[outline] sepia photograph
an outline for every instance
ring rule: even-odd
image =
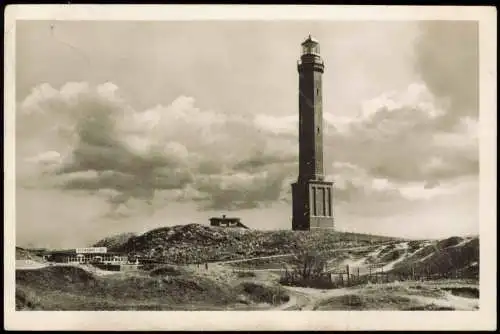
[[[497,314],[484,295],[496,295],[496,201],[496,21],[495,10],[485,7],[443,18],[411,18],[412,9],[384,18],[382,7],[370,6],[305,6],[303,17],[299,5],[286,16],[286,5],[267,11],[260,6],[164,6],[142,11],[124,5],[119,9],[71,5],[35,14],[35,6],[14,6],[6,23],[6,106],[11,128],[5,130],[6,162],[10,183],[10,218],[5,217],[5,275],[12,275],[9,310],[17,317],[71,313],[61,311],[168,311],[170,322],[181,314],[196,320],[198,311],[230,311],[209,313],[232,318],[233,329],[239,328],[236,319],[250,317],[267,329],[265,319],[291,319],[286,328],[302,329],[306,321],[292,327],[294,317],[336,319],[323,311],[345,311],[345,316],[318,326],[327,329],[356,329],[359,311],[394,311],[378,318],[378,327],[402,314],[433,318],[427,325],[439,326],[440,314],[460,319],[464,310],[477,320],[481,311]],[[357,8],[374,10],[373,15],[351,15]],[[78,320],[72,328],[85,329],[84,320]],[[487,32],[495,34],[483,38],[486,17]],[[320,12],[336,12],[330,19]],[[211,328],[206,321],[199,329]]]

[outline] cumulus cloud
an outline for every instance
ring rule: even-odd
[[[259,129],[276,134],[282,134],[294,136],[298,129],[298,115],[279,116],[275,116],[266,114],[257,114],[254,119],[254,123]]]
[[[263,171],[258,173],[235,173],[228,175],[215,175],[200,178],[196,184],[197,190],[210,196],[211,200],[206,207],[212,209],[223,209],[230,210],[255,208],[271,204],[280,198],[284,177],[283,173]]]
[[[296,148],[275,133],[266,133],[265,124],[240,116],[227,115],[198,109],[193,98],[181,96],[167,106],[158,106],[142,111],[136,111],[119,96],[118,87],[110,82],[92,88],[87,83],[68,83],[58,90],[46,84],[39,86],[18,106],[18,137],[22,152],[29,152],[22,162],[37,165],[44,176],[42,181],[33,176],[29,182],[19,183],[49,187],[55,187],[70,191],[84,191],[101,195],[107,199],[113,212],[122,217],[128,203],[138,199],[151,204],[164,205],[155,200],[155,196],[159,191],[163,200],[200,200],[204,208],[232,209],[257,206],[279,200],[283,181],[290,169],[278,167],[282,164],[293,164],[296,157]],[[39,149],[47,150],[40,153]]]
[[[96,87],[84,82],[71,82],[57,89],[48,84],[38,85],[18,106],[16,121],[16,148],[18,184],[25,187],[53,187],[69,191],[88,192],[107,199],[113,217],[124,217],[139,207],[161,207],[171,201],[196,201],[201,208],[226,210],[261,207],[277,201],[289,202],[291,198],[290,183],[296,180],[298,169],[298,114],[277,116],[263,112],[245,116],[240,113],[224,113],[199,108],[192,97],[180,96],[168,105],[157,105],[145,110],[135,110],[120,94],[119,87],[110,81]],[[477,23],[427,23],[421,23],[421,35],[415,47],[417,78],[404,90],[385,93],[360,103],[358,113],[349,118],[324,110],[324,125],[325,171],[336,184],[335,201],[351,202],[370,198],[377,201],[389,201],[396,198],[420,199],[442,193],[443,185],[456,178],[478,174],[478,82]]]
[[[334,200],[338,203],[357,203],[360,205],[381,205],[399,200],[414,201],[430,200],[445,195],[451,195],[463,190],[463,184],[467,184],[474,180],[474,176],[459,176],[453,179],[447,179],[443,181],[419,181],[401,182],[385,178],[375,177],[359,166],[348,163],[339,162],[333,164],[332,169],[333,173],[328,177],[335,182]]]
[[[46,151],[48,152],[43,152],[34,156],[25,158],[25,162],[30,163],[38,164],[46,166],[60,165],[62,162],[62,158],[60,153],[55,151]]]
[[[18,129],[27,136],[20,138],[21,148],[46,139],[44,149],[24,159],[26,163],[37,165],[45,175],[43,180],[32,179],[30,185],[52,186],[71,191],[97,192],[107,198],[111,208],[120,217],[130,210],[128,202],[139,200],[154,206],[166,205],[160,201],[198,201],[202,208],[228,210],[259,207],[277,201],[290,202],[290,184],[297,178],[297,118],[289,116],[276,117],[258,114],[252,118],[204,111],[196,107],[194,99],[182,96],[167,106],[158,106],[137,112],[118,95],[118,88],[110,82],[93,88],[84,83],[69,83],[57,90],[45,84],[39,87],[20,104]],[[327,172],[336,183],[336,201],[351,201],[368,197],[385,200],[406,196],[400,190],[404,183],[420,182],[424,190],[437,187],[442,180],[478,172],[477,142],[477,120],[465,116],[454,126],[444,131],[436,126],[436,122],[446,111],[422,82],[408,86],[408,91],[387,93],[362,104],[360,117],[348,119],[325,113],[325,164]]]
[[[411,84],[405,92],[385,94],[362,104],[361,115],[347,124],[347,130],[334,132],[325,138],[326,149],[332,153],[325,158],[337,161],[345,161],[361,167],[375,178],[387,178],[396,182],[406,182],[436,180],[478,173],[478,144],[476,134],[477,120],[469,117],[460,119],[455,126],[444,128],[440,125],[441,119],[451,111],[441,104],[426,87],[423,83]]]
[[[365,201],[368,199],[373,202],[378,202],[396,199],[401,199],[401,194],[397,186],[388,180],[383,178],[374,178],[365,170],[359,166],[345,162],[334,162],[331,169],[332,174],[327,177],[334,181],[334,201],[339,202]]]

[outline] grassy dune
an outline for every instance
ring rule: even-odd
[[[227,285],[204,276],[199,276],[190,272],[166,268],[140,274],[128,275],[119,274],[102,277],[97,276],[78,267],[66,266],[56,266],[32,270],[17,270],[16,275],[16,309],[21,310],[173,310],[177,309],[212,310],[229,308],[235,305],[246,305],[251,308],[253,304],[266,303],[271,303],[273,294],[276,294],[277,288],[244,281],[231,285]],[[281,302],[287,302],[288,295],[282,295]]]
[[[16,247],[16,260],[27,260],[42,261],[42,258],[33,252],[28,249],[25,249],[20,247]]]
[[[341,247],[352,247],[375,244],[396,239],[386,237],[382,237],[352,233],[344,233],[332,231],[292,231],[288,230],[270,231],[231,229],[195,224],[189,224],[155,229],[138,236],[119,236],[105,239],[97,242],[95,246],[107,246],[109,250],[137,254],[154,258],[155,260],[178,264],[182,264],[240,259],[254,257],[294,253],[314,248],[318,251],[327,251]]]
[[[478,310],[478,305],[477,301],[479,288],[473,286],[463,287],[444,287],[428,282],[424,283],[415,283],[368,285],[360,288],[350,289],[344,294],[327,298],[316,305],[315,309],[320,310],[399,310],[403,311],[420,310],[437,310],[448,311],[460,309]],[[453,290],[452,294],[458,297],[458,301],[450,299],[450,290]]]
[[[479,264],[479,237],[453,237],[441,240],[409,240],[330,231],[262,231],[220,228],[194,224],[155,229],[141,235],[123,234],[101,240],[95,246],[106,246],[110,250],[146,256],[163,264],[151,263],[136,272],[119,272],[106,274],[87,270],[83,267],[63,266],[52,266],[36,269],[21,268],[16,271],[16,309],[21,310],[246,310],[269,309],[276,306],[270,303],[287,303],[284,309],[302,308],[301,304],[320,310],[432,310],[475,309],[479,292],[478,286]],[[357,286],[341,289],[330,289],[324,294],[318,289],[306,288],[307,292],[293,295],[295,287],[279,286],[279,274],[266,269],[301,266],[301,255],[309,251],[325,258],[324,264],[328,270],[339,273],[349,265],[352,274],[360,273]],[[379,269],[392,276],[391,283],[412,272],[438,281],[410,284],[411,281],[400,283],[368,284],[367,273]],[[287,255],[283,257],[254,259],[242,262],[223,264],[210,264],[208,269],[189,264],[264,257],[273,255]],[[15,259],[41,261],[35,252],[17,247]],[[455,282],[451,285],[445,276],[454,273]],[[463,285],[455,285],[457,276]],[[467,285],[465,279],[471,280]]]

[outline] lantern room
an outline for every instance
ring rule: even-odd
[[[302,55],[312,54],[313,55],[319,55],[320,53],[320,49],[319,42],[315,39],[309,35],[307,39],[301,44],[302,48]]]

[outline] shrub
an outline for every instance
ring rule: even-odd
[[[248,295],[250,299],[256,302],[265,303],[272,303],[274,302],[281,303],[289,301],[289,297],[283,290],[258,284],[251,282],[243,282],[240,287],[246,295]]]
[[[238,272],[237,273],[237,277],[241,278],[254,277],[257,275],[253,272],[249,271],[240,271]]]
[[[325,257],[316,252],[305,252],[297,257],[297,263],[291,271],[286,270],[280,279],[280,284],[294,286],[321,288],[333,288],[337,287],[331,280],[329,273],[326,273],[326,265],[327,263]]]
[[[157,268],[150,271],[150,275],[153,276],[163,276],[167,275],[172,276],[178,276],[182,274],[181,270],[180,270],[173,266],[163,266],[158,268]]]

